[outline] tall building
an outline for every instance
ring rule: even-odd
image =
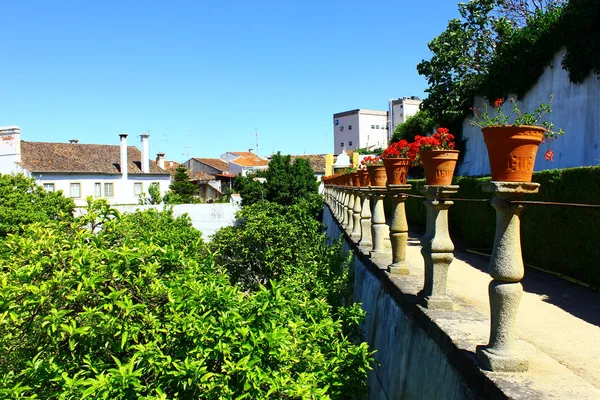
[[[392,100],[390,108],[391,112],[391,117],[392,129],[389,135],[392,135],[398,125],[403,124],[406,120],[409,117],[416,114],[419,110],[420,104],[423,102],[416,96],[412,96],[410,97],[405,97],[394,100]]]
[[[376,148],[380,147],[385,148],[388,142],[387,118],[388,114],[387,111],[357,109],[349,111],[333,114],[334,140],[334,154],[339,154],[346,150],[352,150],[371,147]]]

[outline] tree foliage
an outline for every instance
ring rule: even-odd
[[[503,17],[512,22],[515,26],[522,27],[526,25],[531,18],[555,8],[568,2],[568,0],[501,0],[498,5],[495,12],[496,15]]]
[[[0,398],[78,399],[93,398],[118,399],[193,399],[245,399],[362,398],[366,387],[366,372],[372,360],[366,343],[354,343],[363,314],[359,306],[341,303],[349,271],[342,255],[319,245],[324,238],[314,217],[319,204],[302,201],[288,208],[273,203],[257,204],[241,212],[242,225],[223,234],[217,250],[229,255],[226,243],[242,253],[235,254],[238,269],[257,261],[266,264],[280,259],[278,253],[288,251],[289,262],[264,274],[259,283],[246,290],[228,265],[222,267],[223,254],[213,258],[187,217],[174,218],[171,212],[151,210],[121,215],[103,201],[90,201],[86,215],[70,221],[53,220],[25,225],[20,235],[9,235],[2,244],[7,251],[0,253],[0,386]],[[263,237],[255,232],[261,225],[279,230]]]
[[[269,168],[257,175],[250,175],[246,177],[237,177],[234,185],[242,197],[242,205],[249,205],[264,200],[286,205],[290,205],[295,203],[302,199],[315,194],[318,192],[318,185],[313,171],[308,160],[301,158],[296,158],[292,164],[291,160],[291,156],[278,153],[271,158],[269,164]],[[256,178],[264,178],[264,183]]]
[[[431,112],[432,117],[439,121],[459,119],[467,112],[472,103],[472,98],[477,92],[481,79],[487,73],[497,43],[514,29],[511,23],[505,18],[493,15],[493,12],[502,0],[472,0],[467,3],[458,3],[459,11],[461,18],[453,19],[448,22],[447,29],[431,41],[428,46],[433,55],[430,60],[423,60],[417,67],[418,72],[426,77],[429,87],[425,90],[429,94],[422,105]]]
[[[392,142],[397,142],[403,139],[412,142],[416,135],[423,135],[432,132],[436,125],[436,121],[431,115],[430,111],[421,109],[415,115],[408,117],[404,123],[397,126],[392,137]]]
[[[160,204],[163,200],[163,198],[160,189],[160,185],[157,183],[151,183],[148,188],[148,195],[142,193],[139,197],[139,204],[146,205],[151,205]]]
[[[32,178],[28,178],[21,174],[13,175],[0,175],[0,239],[11,233],[20,233],[29,224],[36,222],[42,222],[50,220],[71,220],[75,206],[72,199],[64,197],[61,191],[55,192],[47,192]]]
[[[192,198],[196,190],[196,186],[191,182],[185,165],[181,164],[176,169],[173,181],[170,186],[170,189],[173,194],[177,196],[177,200],[182,203],[192,203]],[[177,203],[177,201],[171,201],[171,203]]]

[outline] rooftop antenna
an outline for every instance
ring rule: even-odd
[[[165,159],[168,159],[168,128],[166,128],[164,133],[165,151]]]
[[[258,140],[259,134],[258,136],[257,128],[255,128],[256,143],[255,152],[256,153],[258,154],[258,150],[259,144]]]
[[[183,145],[184,151],[185,152],[181,155],[185,155],[186,157],[186,161],[190,159],[190,151],[191,146],[187,145],[185,145],[184,147]],[[189,129],[188,138],[187,144],[191,143],[191,129]]]
[[[155,145],[156,146],[153,141],[149,142],[151,143],[150,146],[151,149],[155,149]],[[151,130],[147,129],[149,130],[146,130],[146,132],[149,136],[151,131]]]

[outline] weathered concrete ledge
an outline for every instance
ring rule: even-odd
[[[484,370],[475,357],[475,349],[478,344],[486,343],[489,336],[489,318],[453,294],[447,293],[456,307],[452,310],[432,310],[422,307],[417,293],[423,288],[423,259],[407,259],[410,275],[390,275],[386,270],[391,259],[373,259],[352,241],[349,235],[333,216],[327,205],[322,219],[327,228],[327,235],[333,241],[343,235],[346,249],[354,253],[355,282],[354,293],[356,302],[361,302],[367,314],[363,329],[364,337],[373,350],[377,350],[375,357],[378,363],[369,376],[369,399],[464,399],[483,398],[490,399],[595,398],[599,391],[526,341],[517,339],[517,344],[529,357],[534,359],[547,370],[544,374],[526,373],[495,373]],[[409,247],[418,245],[415,241],[409,242]]]

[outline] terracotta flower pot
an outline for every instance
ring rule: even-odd
[[[407,179],[408,169],[410,165],[410,159],[406,158],[387,158],[383,160],[387,178],[387,183],[396,185],[401,184],[405,184]]]
[[[375,187],[385,187],[387,179],[385,168],[383,165],[376,165],[374,166],[367,166],[367,168],[369,175],[370,182],[370,186]]]
[[[360,179],[358,173],[359,172],[354,172],[351,174],[352,180],[352,186],[355,187],[359,187],[361,186]]]
[[[365,169],[361,170],[358,171],[361,187],[368,187],[370,184],[369,174],[367,170]]]
[[[427,185],[451,185],[459,154],[459,150],[426,150],[420,153],[420,157],[422,162],[425,173],[426,181]]]
[[[539,146],[542,142],[544,137],[545,128],[537,126],[510,126],[495,126],[482,128],[482,131],[488,152],[491,170],[492,180],[496,181],[515,182],[531,182],[534,165],[537,152]]]

